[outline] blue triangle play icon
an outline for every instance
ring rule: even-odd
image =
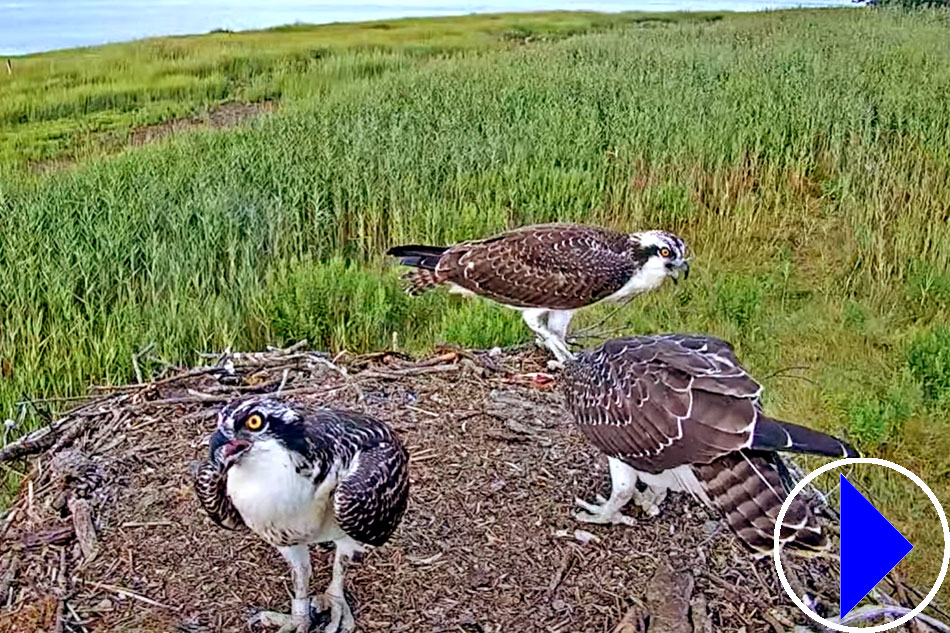
[[[841,474],[840,519],[841,523],[840,546],[840,612],[842,617],[853,609],[913,548],[912,544]]]

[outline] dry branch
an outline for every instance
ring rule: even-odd
[[[87,500],[71,497],[68,502],[68,507],[71,513],[75,533],[82,552],[84,561],[88,563],[95,559],[98,553],[98,542],[94,525],[91,506]]]
[[[27,532],[10,531],[4,538],[5,541],[19,541],[22,547],[29,550],[39,549],[51,545],[64,545],[70,542],[74,536],[74,530],[72,526],[62,526],[56,528]]]
[[[632,606],[625,614],[612,633],[647,633],[646,617],[638,606]]]
[[[844,617],[840,619],[840,624],[851,625],[857,622],[866,621],[871,621],[888,616],[901,617],[911,612],[910,608],[894,605],[866,605],[853,610]],[[924,614],[918,614],[916,618],[927,625],[943,633],[950,633],[950,626]]]
[[[397,379],[403,377],[437,373],[454,372],[459,370],[461,366],[453,364],[454,365],[444,365],[413,367],[383,371],[371,370],[364,370],[357,375],[360,377],[372,377],[388,379]]]
[[[57,424],[39,429],[9,444],[0,451],[0,462],[16,460],[26,456],[44,451],[52,447],[63,427],[69,420],[62,420]]]
[[[77,577],[72,580],[101,590],[113,592],[118,595],[134,599],[150,605],[174,611],[178,611],[180,608],[164,604],[122,587],[85,580]]]

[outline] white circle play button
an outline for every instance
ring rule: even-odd
[[[904,624],[921,613],[936,595],[946,576],[950,562],[950,528],[942,506],[933,491],[916,475],[898,464],[878,458],[845,458],[826,464],[807,475],[794,487],[783,504],[777,517],[773,534],[773,557],[781,584],[794,603],[811,619],[828,628],[847,633],[873,633],[891,630]],[[944,548],[942,564],[935,584],[920,604],[892,622],[868,627],[854,627],[823,618],[806,606],[802,599],[795,595],[785,575],[780,556],[780,528],[793,499],[814,479],[830,470],[854,464],[869,464],[886,467],[903,474],[924,491],[936,509],[943,530]],[[841,516],[842,564],[841,578],[842,586],[843,616],[863,598],[913,547],[847,480],[843,479]],[[863,539],[856,547],[863,550],[863,543],[875,543],[876,549],[868,552],[869,556],[860,556],[861,552],[854,548],[851,542],[846,550],[843,543],[846,537]],[[848,572],[848,582],[845,582],[845,562],[850,558],[871,560],[875,565],[863,565]],[[856,515],[855,523],[860,522],[860,528],[846,531],[845,512]],[[846,552],[855,552],[857,556],[845,555]]]

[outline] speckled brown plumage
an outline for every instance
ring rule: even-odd
[[[568,342],[569,324],[576,310],[600,301],[620,302],[656,289],[669,277],[675,282],[681,273],[686,279],[690,268],[685,242],[667,231],[654,230],[625,234],[598,227],[564,223],[522,227],[485,239],[461,243],[450,247],[410,245],[391,248],[388,253],[414,269],[407,274],[411,295],[446,283],[454,291],[482,296],[521,311],[526,324],[536,335],[536,340],[551,351],[560,364],[572,357]]]
[[[447,248],[419,246],[404,246],[391,249],[388,253],[401,258],[404,264],[419,268],[409,274],[413,293],[441,284],[452,283],[477,294],[510,306],[558,309],[575,309],[597,302],[617,292],[656,250],[655,246],[643,247],[635,236],[597,227],[566,223],[556,223],[522,227],[485,239],[464,242]]]
[[[791,451],[843,457],[856,454],[847,444],[827,435],[765,416],[760,403],[761,386],[744,371],[728,343],[712,337],[673,334],[616,339],[578,357],[568,365],[562,384],[568,406],[580,430],[608,456],[619,458],[638,471],[657,474],[685,465],[690,466],[712,503],[721,509],[741,539],[755,549],[772,549],[771,526],[788,491],[778,474],[775,451]],[[784,523],[783,534],[801,546],[821,546],[816,523],[803,502],[796,498]]]

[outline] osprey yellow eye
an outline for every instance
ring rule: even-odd
[[[253,414],[248,417],[245,423],[246,428],[252,431],[256,431],[261,429],[263,425],[263,418],[258,414]]]
[[[662,257],[666,258],[670,256],[671,252],[669,248],[664,248],[660,249],[659,253]]]

